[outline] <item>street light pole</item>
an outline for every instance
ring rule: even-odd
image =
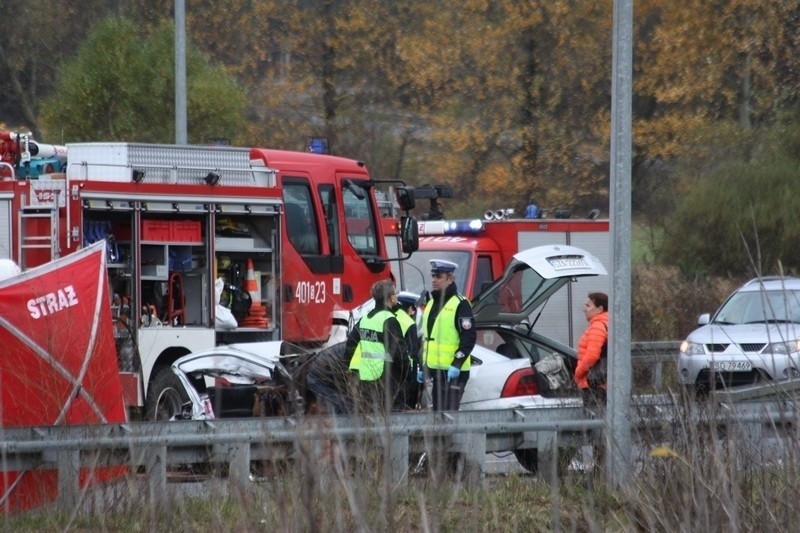
[[[606,412],[606,465],[608,478],[614,486],[621,488],[630,483],[632,446],[631,442],[630,397],[632,383],[630,354],[631,320],[630,306],[631,256],[631,171],[632,149],[632,0],[614,0],[613,27],[612,85],[610,157],[610,211],[613,235],[611,254],[613,266],[612,276],[610,348],[608,383],[608,404]]]
[[[187,130],[186,65],[185,61],[186,53],[185,24],[185,0],[175,0],[175,116],[175,140],[176,144],[187,144]]]

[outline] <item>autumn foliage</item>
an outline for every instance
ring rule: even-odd
[[[237,144],[302,149],[307,135],[327,135],[335,153],[365,161],[376,178],[403,179],[410,184],[448,183],[458,197],[447,206],[449,215],[474,216],[490,208],[513,207],[521,211],[530,198],[545,208],[570,207],[577,216],[596,207],[608,211],[613,2],[445,0],[441,2],[221,0],[186,3],[186,27],[193,68],[189,71],[190,141],[226,138]],[[640,0],[634,5],[633,126],[633,205],[635,216],[666,216],[694,183],[684,179],[684,169],[713,173],[745,139],[763,138],[797,102],[800,83],[799,27],[796,2],[742,0],[669,2],[665,0]],[[120,2],[33,0],[4,14],[4,38],[0,46],[0,120],[55,142],[122,136],[132,141],[172,142],[169,41],[172,1],[124,0]],[[115,23],[120,29],[113,46],[85,46]],[[101,65],[92,75],[89,64]]]

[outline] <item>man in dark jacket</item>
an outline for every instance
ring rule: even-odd
[[[306,387],[313,395],[316,404],[319,410],[331,414],[342,415],[351,411],[350,399],[347,394],[348,378],[348,362],[345,356],[345,342],[341,342],[335,345],[322,350],[312,357],[307,365],[306,376]]]
[[[441,199],[437,198],[430,198],[430,207],[427,216],[427,220],[435,221],[436,220],[444,220],[445,216],[444,217],[443,206]]]
[[[404,400],[407,407],[411,409],[415,408],[419,400],[422,390],[422,384],[417,382],[417,375],[422,369],[420,358],[420,337],[416,320],[418,310],[417,306],[420,299],[417,294],[409,292],[400,292],[397,296],[397,305],[393,310],[400,324],[409,354],[410,362],[409,372],[404,379]]]

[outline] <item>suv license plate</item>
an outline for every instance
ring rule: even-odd
[[[752,371],[752,366],[750,361],[709,361],[709,367],[717,372],[737,372]]]

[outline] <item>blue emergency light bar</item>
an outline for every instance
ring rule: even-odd
[[[471,220],[434,221],[423,221],[419,227],[419,235],[456,235],[477,234],[483,232],[485,228],[483,221],[476,219]]]
[[[330,151],[327,137],[308,137],[307,142],[307,151],[311,153],[330,155]]]

